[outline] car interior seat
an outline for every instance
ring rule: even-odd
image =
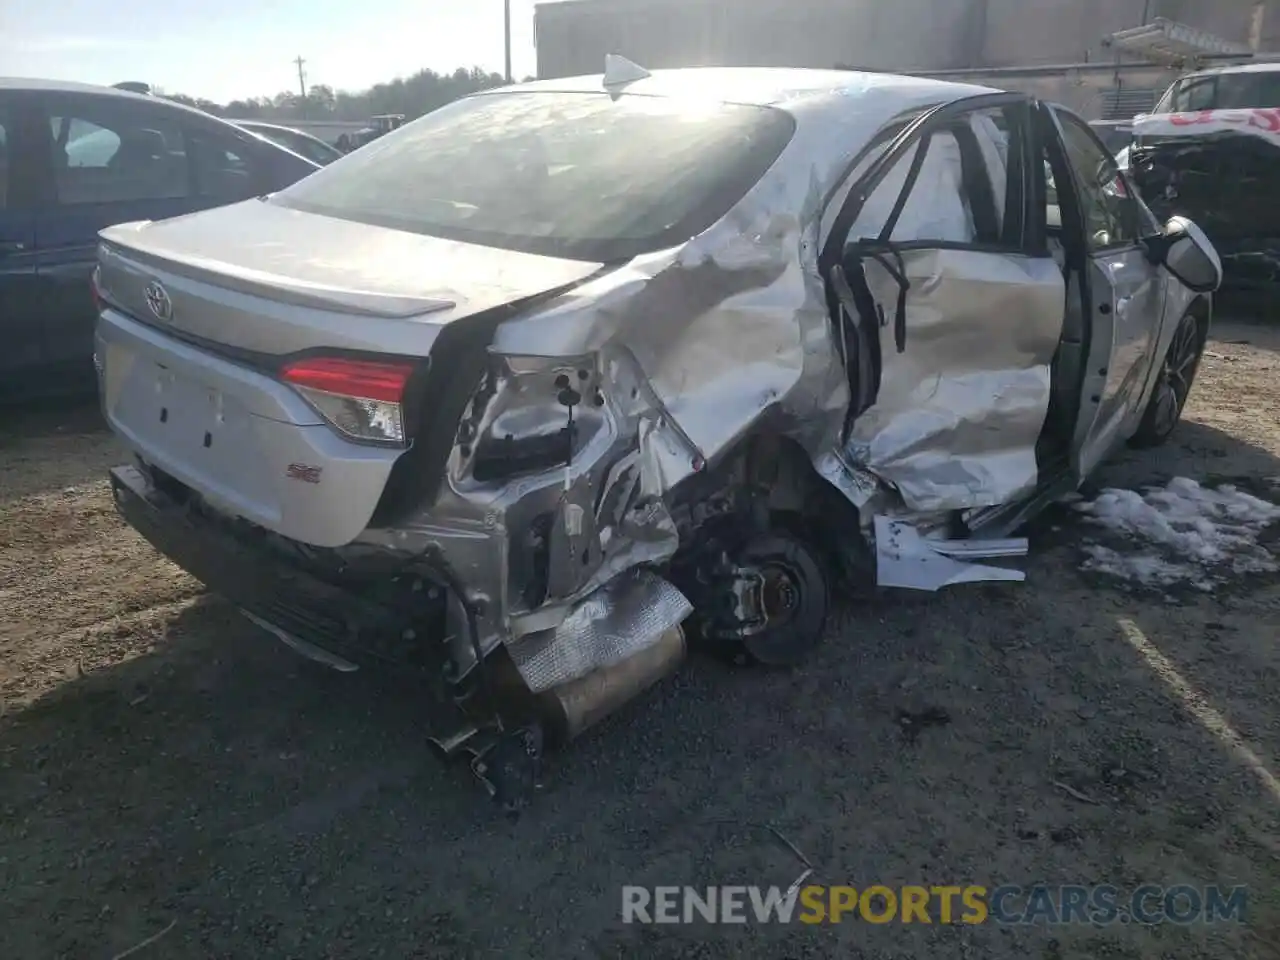
[[[143,129],[129,131],[122,136],[119,148],[106,165],[112,176],[111,190],[122,200],[146,197],[181,197],[186,191],[186,171],[185,156],[172,154],[163,135],[157,130]]]
[[[109,168],[128,171],[153,171],[167,160],[168,153],[167,146],[162,134],[154,130],[137,130],[128,132],[121,140],[120,146],[107,164]]]

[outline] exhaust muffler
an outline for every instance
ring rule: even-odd
[[[549,689],[540,696],[547,725],[557,740],[563,743],[574,739],[675,671],[685,659],[687,649],[684,631],[677,624],[663,633],[658,640],[630,657],[615,664],[595,670],[577,679]]]

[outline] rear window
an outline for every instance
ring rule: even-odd
[[[795,129],[789,114],[766,107],[684,101],[631,95],[517,92],[474,96],[446,106],[382,138],[273,196],[269,202],[300,210],[407,231],[544,255],[601,262],[618,261],[679,243],[713,225],[754,185],[780,154]]]

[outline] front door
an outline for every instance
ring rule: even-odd
[[[1161,278],[1140,242],[1149,226],[1112,156],[1085,122],[1065,111],[1044,106],[1050,113],[1075,189],[1077,205],[1074,227],[1082,238],[1086,256],[1084,283],[1085,306],[1093,333],[1088,352],[1087,371],[1072,455],[1072,465],[1079,478],[1085,477],[1121,443],[1143,397],[1157,330],[1152,320],[1160,315],[1164,290]]]
[[[36,276],[36,255],[34,221],[30,205],[30,153],[27,149],[20,103],[12,98],[0,97],[0,389],[19,389],[19,377],[34,373],[43,361],[44,351]]]
[[[38,306],[34,222],[30,213],[6,207],[4,143],[0,143],[0,345],[0,385],[8,386],[22,374],[33,372],[43,362],[44,352],[40,310]]]

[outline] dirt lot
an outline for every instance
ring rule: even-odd
[[[114,518],[102,472],[121,456],[90,409],[10,419],[0,438],[0,958],[112,957],[161,932],[134,957],[733,957],[1233,958],[1280,957],[1280,644],[1280,575],[1262,575],[1210,594],[1140,590],[1079,569],[1086,526],[1065,510],[1034,530],[1027,583],[882,598],[847,609],[821,654],[794,675],[742,672],[701,660],[553,761],[538,805],[515,825],[493,817],[465,775],[438,767],[415,732],[415,691],[409,683],[370,675],[339,676],[300,660],[162,560]],[[814,863],[814,882],[865,884],[1249,884],[1249,923],[1191,927],[781,926],[643,928],[619,923],[620,884],[790,883],[801,869],[770,823]],[[1280,473],[1280,335],[1260,326],[1219,324],[1176,442],[1156,453],[1128,454],[1105,471],[1104,484],[1131,488],[1179,476],[1262,489]],[[906,737],[898,711],[944,710],[950,721]]]

